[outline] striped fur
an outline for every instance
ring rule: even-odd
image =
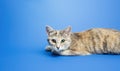
[[[55,30],[53,31],[57,33],[56,34],[50,35],[48,35],[48,38],[52,38],[61,40],[61,38],[65,37],[64,39],[67,41],[63,43],[65,44],[59,44],[59,46],[62,45],[67,45],[62,47],[63,46],[59,47],[64,49],[62,50],[57,50],[55,45],[54,47],[55,44],[53,44],[49,41],[48,41],[50,44],[51,45],[47,47],[46,50],[51,50],[51,52],[56,53],[60,55],[83,55],[98,54],[120,54],[120,32],[115,30],[110,29],[98,28],[93,28],[95,29],[91,29],[83,32],[76,33],[66,32],[67,33],[63,32],[67,29],[59,31],[56,32]],[[70,32],[70,27],[66,30],[69,30]],[[46,33],[51,33],[49,32],[48,32]],[[66,37],[65,35],[66,33]],[[60,37],[57,37],[58,36]]]

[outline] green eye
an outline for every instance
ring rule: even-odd
[[[62,38],[61,43],[65,42],[65,39],[63,39]]]

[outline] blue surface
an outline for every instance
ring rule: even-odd
[[[47,36],[46,37],[45,25],[49,25],[54,27],[56,29],[62,29],[70,25],[72,26],[72,31],[75,32],[81,31],[96,27],[109,28],[120,30],[120,0],[0,0],[0,42],[0,71],[120,71],[120,56],[118,55],[100,55],[80,56],[51,56],[51,54],[44,51],[45,46],[48,44],[46,40]]]

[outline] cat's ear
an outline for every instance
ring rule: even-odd
[[[63,30],[64,33],[69,35],[71,31],[71,26],[68,26],[67,28]]]
[[[46,31],[49,36],[50,34],[51,33],[55,31],[52,27],[51,27],[47,25],[46,26]]]

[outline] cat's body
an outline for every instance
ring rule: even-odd
[[[76,33],[72,33],[70,32],[71,28],[69,27],[64,30],[58,31],[55,30],[48,26],[46,28],[48,35],[48,39],[49,39],[48,41],[50,45],[48,46],[47,46],[46,50],[48,50],[54,53],[61,55],[83,55],[98,54],[102,54],[106,53],[111,54],[120,54],[120,32],[115,30],[109,29],[98,28],[92,29],[82,32]]]

